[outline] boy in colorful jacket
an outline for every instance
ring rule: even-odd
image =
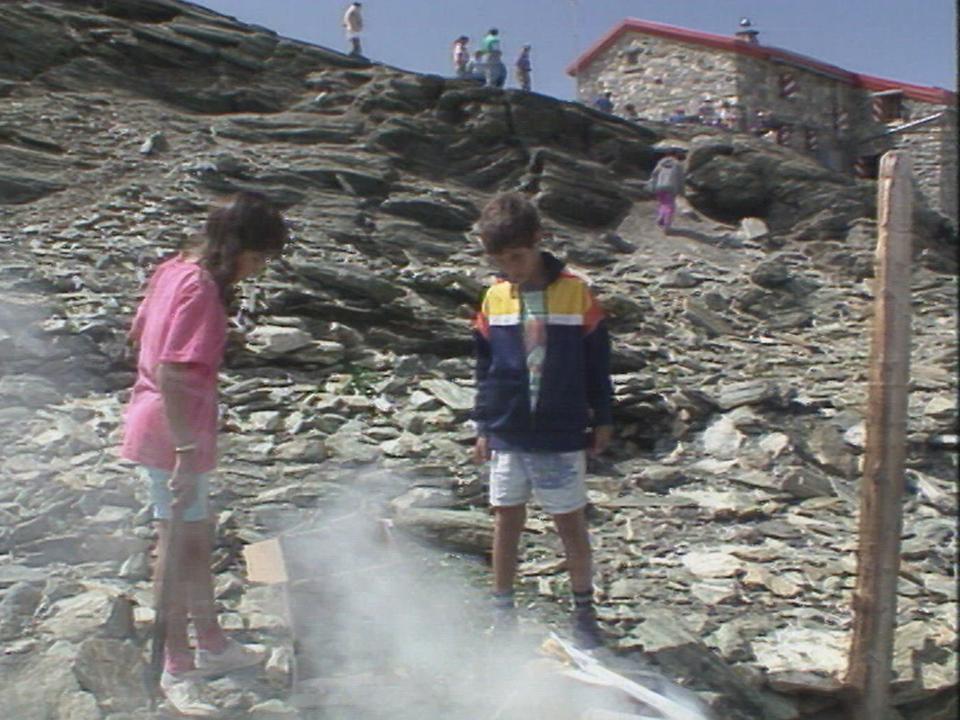
[[[473,452],[476,463],[490,461],[490,500],[495,516],[493,551],[495,629],[516,625],[513,591],[520,535],[526,520],[526,502],[532,497],[553,517],[564,546],[574,599],[573,633],[580,647],[595,647],[602,642],[593,606],[592,557],[584,510],[587,503],[585,483],[586,452],[596,456],[608,446],[612,433],[612,390],[609,372],[609,338],[601,309],[583,280],[565,271],[563,263],[538,247],[543,233],[537,209],[520,193],[506,193],[494,198],[484,209],[477,225],[485,253],[505,279],[487,290],[475,326],[477,396],[475,410],[478,435]]]

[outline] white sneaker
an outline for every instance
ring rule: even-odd
[[[219,713],[216,707],[203,701],[199,695],[199,689],[195,679],[189,677],[176,675],[165,671],[161,675],[160,686],[169,704],[181,715],[192,717],[217,717]]]
[[[265,657],[265,648],[245,645],[228,638],[226,648],[221,653],[215,653],[202,649],[198,649],[195,654],[195,675],[213,675],[226,673],[231,671],[256,665],[262,662]]]

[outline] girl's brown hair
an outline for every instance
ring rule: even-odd
[[[243,191],[229,197],[209,212],[204,228],[206,239],[200,261],[217,283],[225,304],[229,305],[232,298],[232,287],[236,281],[239,254],[244,251],[261,252],[268,256],[278,256],[288,238],[288,231],[283,219],[276,207],[261,192]]]

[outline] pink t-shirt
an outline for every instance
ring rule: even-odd
[[[191,399],[187,409],[197,446],[194,470],[206,473],[216,467],[216,439],[218,423],[217,378],[226,343],[227,317],[215,280],[201,266],[177,256],[164,262],[157,268],[148,285],[145,298],[138,309],[131,334],[139,343],[138,374],[126,412],[122,456],[143,465],[171,471],[175,465],[174,442],[168,426],[163,399],[156,379],[159,363],[191,364],[193,375],[189,391]]]

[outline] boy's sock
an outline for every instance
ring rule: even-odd
[[[574,592],[574,610],[572,620],[572,626],[575,642],[583,649],[594,649],[603,644],[603,637],[597,621],[594,607],[592,590],[580,592]]]
[[[494,608],[498,610],[511,610],[515,608],[514,590],[508,590],[506,591],[494,591],[493,596],[493,600]]]
[[[574,606],[576,611],[581,612],[591,612],[593,609],[593,589],[580,592],[573,591]]]
[[[492,624],[489,631],[496,635],[508,635],[513,633],[518,626],[518,621],[515,606],[514,594],[511,589],[510,591],[501,591],[493,593],[493,611]]]

